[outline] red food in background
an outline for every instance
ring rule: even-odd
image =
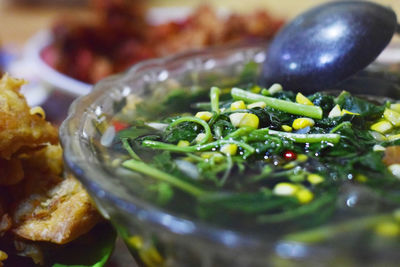
[[[117,0],[93,0],[97,18],[93,24],[64,20],[55,24],[52,30],[54,40],[52,44],[43,50],[41,54],[45,62],[57,70],[76,79],[89,83],[94,83],[108,75],[125,70],[133,64],[146,59],[165,56],[187,50],[243,41],[262,40],[269,40],[284,22],[273,18],[265,11],[258,11],[248,15],[231,14],[228,18],[220,18],[213,9],[207,6],[201,6],[191,15],[183,21],[175,22],[169,22],[159,25],[151,25],[145,20],[146,9],[143,1]]]

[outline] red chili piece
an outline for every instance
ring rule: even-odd
[[[125,129],[129,127],[129,124],[118,121],[116,121],[112,122],[112,123],[116,132],[118,132]]]
[[[288,150],[284,152],[284,158],[287,160],[295,160],[297,157],[296,153],[295,153],[292,151]]]

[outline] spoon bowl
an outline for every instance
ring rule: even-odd
[[[396,13],[389,8],[371,2],[351,1],[332,2],[318,6],[298,16],[281,30],[267,48],[267,57],[264,63],[261,78],[262,83],[267,86],[273,83],[281,83],[286,90],[300,90],[306,93],[310,93],[317,90],[326,89],[343,81],[364,68],[374,60],[388,44],[396,31],[397,23]]]

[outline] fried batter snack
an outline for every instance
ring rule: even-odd
[[[30,113],[30,109],[23,95],[19,93],[19,88],[26,82],[22,80],[10,78],[8,75],[4,75],[0,81],[0,158],[5,159],[10,159],[12,155],[22,149],[35,149],[41,146],[45,143],[50,143],[54,144],[58,143],[58,137],[57,130],[48,122],[47,122],[38,116]]]
[[[100,219],[100,217],[93,205],[88,195],[77,180],[71,177],[69,177],[56,185],[47,189],[41,194],[33,194],[29,197],[18,204],[14,212],[13,220],[16,225],[13,229],[14,233],[23,238],[35,241],[48,241],[53,243],[62,244],[67,243],[90,230]]]
[[[0,267],[7,258],[8,248],[13,247],[12,252],[19,251],[19,255],[30,256],[37,264],[42,260],[39,243],[30,241],[41,241],[62,244],[68,243],[91,229],[101,218],[87,193],[79,182],[73,177],[62,177],[63,169],[62,150],[58,140],[57,129],[45,121],[43,112],[37,112],[28,106],[24,97],[19,92],[19,88],[26,82],[4,75],[0,81]],[[30,244],[28,246],[20,244]]]
[[[0,157],[0,185],[9,185],[16,184],[22,180],[24,176],[24,172],[22,166],[21,160],[17,158],[13,158],[8,160],[2,159]]]

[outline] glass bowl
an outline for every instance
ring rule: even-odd
[[[110,146],[110,139],[106,136],[113,136],[113,128],[110,123],[111,119],[129,103],[134,108],[136,98],[163,100],[169,91],[178,87],[188,92],[200,87],[208,89],[212,86],[224,87],[237,83],[239,79],[245,79],[249,82],[255,82],[265,57],[265,44],[249,44],[185,53],[169,58],[146,61],[136,65],[123,74],[110,77],[97,84],[91,93],[76,100],[70,108],[69,115],[60,128],[60,136],[64,151],[66,166],[83,184],[91,195],[104,217],[110,219],[130,249],[132,254],[140,266],[267,266],[303,266],[338,265],[349,266],[363,264],[377,264],[389,267],[400,260],[398,246],[384,245],[380,248],[366,251],[360,242],[366,242],[358,236],[344,244],[324,245],[308,245],[303,243],[287,241],[272,241],[266,236],[249,231],[227,228],[204,222],[176,212],[172,212],[142,199],[143,190],[139,175],[125,171],[118,166],[118,159],[127,154]],[[364,86],[360,93],[375,94],[400,98],[399,81],[396,68],[394,72],[381,72],[382,66],[375,67],[342,84],[341,88],[352,90]],[[245,77],[239,77],[250,61],[253,67],[250,74]],[[376,90],[375,83],[382,84],[381,90]]]

